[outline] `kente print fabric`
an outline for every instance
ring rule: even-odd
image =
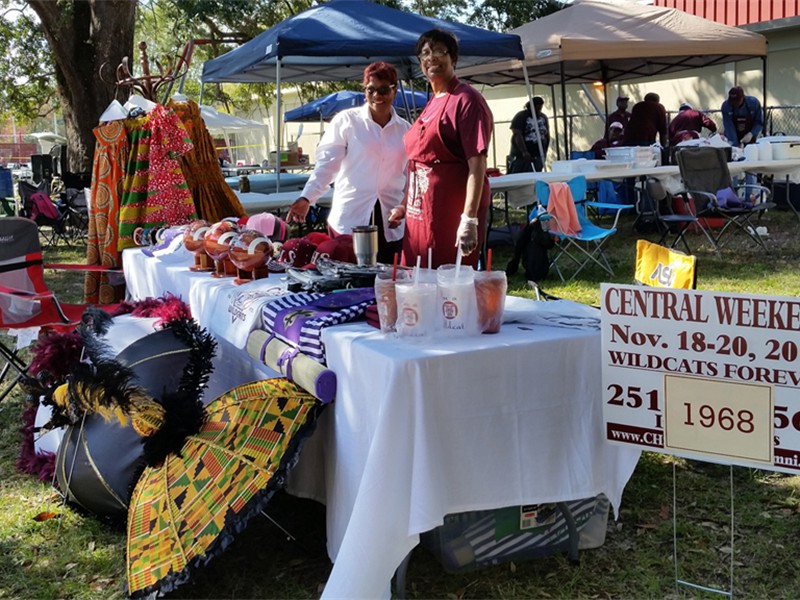
[[[121,202],[118,249],[122,250],[136,245],[139,240],[149,238],[148,233],[154,229],[183,224],[197,217],[191,194],[181,169],[180,156],[191,150],[192,145],[185,128],[176,113],[158,104],[150,114],[142,118],[125,120],[125,125],[129,132],[130,153],[126,168],[126,175]]]
[[[119,214],[120,201],[125,174],[124,167],[128,160],[129,148],[125,127],[121,121],[113,121],[99,126],[94,129],[96,140],[91,189],[91,208],[89,212],[86,263],[90,265],[101,265],[107,267],[121,267],[121,257],[118,248]],[[84,302],[90,304],[114,304],[124,299],[125,291],[124,282],[110,282],[107,274],[90,272],[86,274],[84,288]]]
[[[170,454],[159,468],[146,468],[133,491],[128,516],[127,557],[127,592],[132,598],[146,596],[155,592],[164,593],[189,580],[193,570],[206,564],[230,544],[233,535],[243,530],[249,519],[259,514],[276,490],[283,486],[288,471],[297,461],[302,441],[310,434],[323,407],[314,397],[285,379],[278,378],[260,381],[235,388],[215,400],[206,407],[206,419],[199,432],[187,438],[179,454]]]

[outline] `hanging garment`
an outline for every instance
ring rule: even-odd
[[[88,265],[101,265],[107,267],[121,267],[121,257],[118,247],[119,217],[120,201],[130,147],[128,143],[126,130],[123,122],[118,120],[97,126],[94,130],[96,143],[94,155],[88,228],[86,261]],[[85,277],[84,290],[84,302],[88,304],[113,304],[122,301],[125,296],[124,278],[121,282],[110,282],[107,274],[88,272]]]
[[[213,223],[221,220],[226,217],[245,217],[246,213],[233,189],[226,183],[219,165],[216,148],[203,120],[196,102],[191,101],[185,102],[169,102],[168,106],[173,109],[180,118],[191,138],[193,149],[182,156],[180,162],[199,217]]]
[[[193,201],[179,162],[180,156],[191,150],[192,145],[185,128],[176,113],[158,104],[153,111],[146,116],[127,120],[124,125],[129,132],[130,154],[128,159],[121,203],[118,248],[123,249],[136,246],[138,238],[149,239],[149,232],[157,228],[183,224],[197,217]]]

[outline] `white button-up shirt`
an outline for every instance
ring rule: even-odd
[[[381,202],[384,233],[388,242],[403,238],[404,224],[394,229],[388,229],[388,217],[391,209],[402,204],[405,189],[407,160],[403,143],[403,136],[410,127],[409,123],[397,115],[393,108],[390,120],[383,128],[371,119],[368,104],[338,113],[333,119],[317,147],[315,156],[316,166],[302,193],[313,205],[334,183],[333,201],[327,222],[339,234],[351,233],[353,227],[370,224],[372,212],[377,199]]]

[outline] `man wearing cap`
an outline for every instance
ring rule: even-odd
[[[723,102],[721,108],[724,134],[730,144],[734,146],[742,146],[754,142],[763,129],[764,124],[761,103],[754,96],[745,96],[743,88],[739,86],[734,86],[729,90],[728,99]]]
[[[712,133],[717,132],[717,126],[715,122],[702,112],[693,108],[688,102],[682,102],[679,107],[679,112],[670,122],[668,130],[670,146],[674,146],[682,141],[690,139],[698,139],[702,130],[704,127]]]
[[[610,124],[608,133],[608,137],[602,137],[595,142],[591,149],[594,152],[596,159],[605,159],[605,148],[620,146],[622,143],[624,128],[621,122],[615,121]]]
[[[631,116],[631,112],[627,110],[629,103],[629,97],[624,95],[617,97],[616,102],[617,110],[607,115],[605,137],[610,138],[610,124],[617,123],[621,124],[623,131],[627,126]]]

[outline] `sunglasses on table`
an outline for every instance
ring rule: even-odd
[[[372,95],[376,94],[381,95],[386,95],[390,93],[397,85],[384,85],[379,87],[369,86],[365,87],[365,91],[367,95]]]

